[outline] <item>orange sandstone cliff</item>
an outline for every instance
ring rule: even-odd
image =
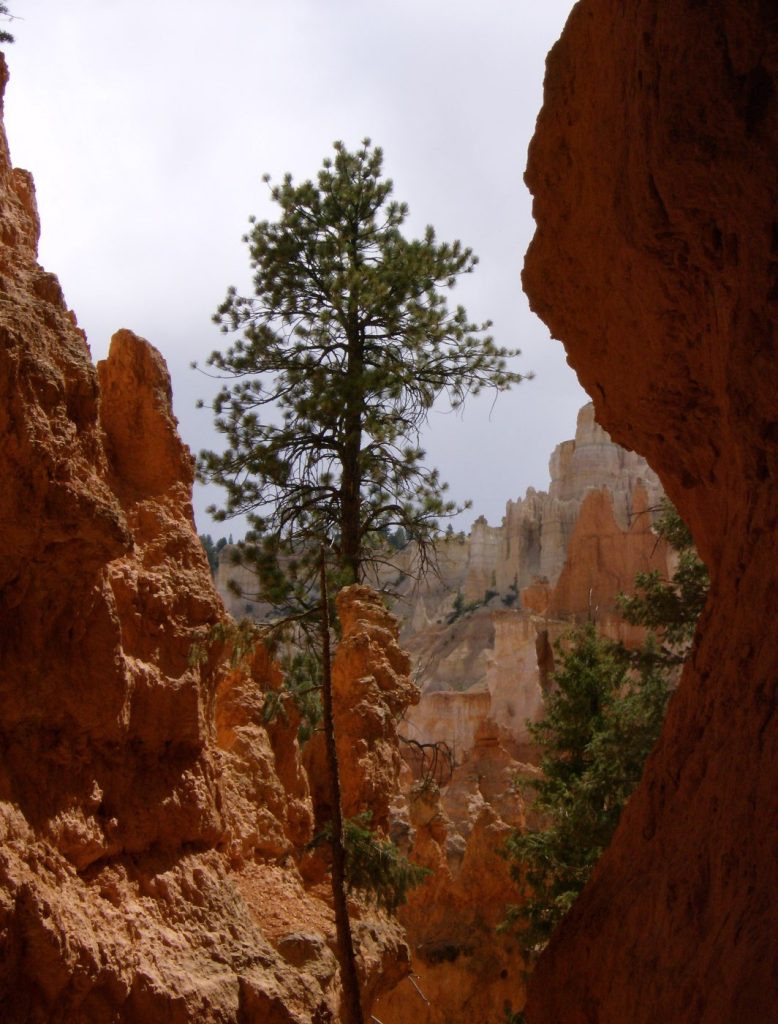
[[[0,1017],[9,1024],[240,1022],[244,1024],[324,1024],[338,1019],[339,984],[327,887],[305,878],[305,845],[313,834],[314,807],[296,739],[295,718],[263,722],[264,693],[280,686],[280,675],[263,650],[230,669],[224,643],[212,631],[224,618],[191,517],[192,458],[177,436],[165,361],[149,344],[124,329],[113,337],[108,358],[96,368],[56,279],[37,264],[38,219],[31,176],[11,167],[5,137],[0,135],[0,793]],[[396,628],[364,600],[352,615],[344,595],[344,659],[356,648],[376,658],[381,684],[370,690],[372,717],[391,719],[414,694],[397,653]],[[399,924],[355,903],[357,959],[368,1004],[408,971],[408,953]],[[384,814],[394,784],[395,749],[383,734],[371,761],[371,787],[357,804]],[[0,58],[0,85],[8,78]]]
[[[545,99],[530,152],[528,175],[538,228],[527,258],[523,280],[534,309],[546,320],[594,401],[598,419],[616,441],[645,455],[686,520],[711,571],[711,594],[692,655],[641,784],[592,880],[539,963],[530,988],[527,1017],[531,1024],[703,1024],[768,1021],[778,1018],[778,837],[776,694],[778,658],[775,624],[778,607],[778,430],[776,301],[778,290],[778,12],[763,0],[722,0],[715,4],[676,0],[580,0],[547,61]]]

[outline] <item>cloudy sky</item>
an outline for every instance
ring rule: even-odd
[[[478,513],[498,525],[507,500],[548,485],[547,459],[554,445],[573,434],[577,410],[586,399],[558,344],[529,310],[518,275],[533,228],[530,199],[522,180],[527,148],[541,100],[545,54],[562,30],[573,0],[317,0],[157,0],[152,4],[115,0],[9,0],[16,42],[5,49],[12,75],[6,98],[6,125],[14,164],[34,172],[42,221],[41,264],[57,274],[97,359],[104,357],[113,331],[127,326],[158,346],[172,371],[175,409],[184,439],[194,451],[216,445],[208,410],[195,410],[196,399],[210,394],[210,382],[188,366],[225,342],[209,319],[231,283],[245,290],[250,278],[242,237],[249,215],[274,216],[261,175],[291,172],[298,181],[313,176],[336,138],[353,147],[366,135],[382,146],[397,198],[410,204],[409,233],[415,235],[431,222],[442,240],[462,239],[482,260],[476,272],[453,294],[476,320],[492,318],[497,342],[523,350],[516,368],[537,375],[493,404],[490,396],[471,403],[461,416],[434,412],[423,444],[457,499],[471,498],[474,507],[457,526],[466,527]],[[204,507],[219,496],[197,492],[195,506],[199,530],[219,536],[231,527],[211,524]]]

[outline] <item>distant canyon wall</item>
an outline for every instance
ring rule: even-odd
[[[593,406],[587,405],[579,413],[575,438],[558,445],[550,459],[551,484],[548,493],[529,490],[523,500],[509,502],[501,526],[492,527],[479,518],[465,541],[450,537],[440,544],[439,572],[416,584],[410,576],[396,607],[403,621],[403,639],[413,656],[423,699],[407,714],[407,733],[418,742],[446,742],[460,759],[468,757],[484,727],[495,734],[519,760],[534,757],[526,722],[542,717],[544,693],[553,670],[553,642],[575,622],[593,620],[604,633],[633,645],[640,642],[643,634],[622,622],[615,599],[621,593],[633,593],[636,573],[656,570],[667,577],[672,554],[652,530],[653,514],[663,493],[659,481],[644,459],[614,443],[594,419]]]
[[[636,573],[655,570],[668,575],[670,552],[652,531],[653,515],[663,494],[659,479],[643,458],[615,443],[597,422],[590,402],[579,411],[575,437],[558,445],[549,458],[550,484],[548,493],[530,488],[523,499],[508,501],[501,525],[492,527],[481,516],[467,535],[443,536],[438,545],[436,568],[419,579],[414,545],[388,556],[395,568],[385,568],[375,582],[386,584],[397,596],[392,605],[402,624],[401,638],[413,656],[415,677],[422,691],[421,703],[408,711],[405,727],[409,738],[421,743],[446,742],[461,760],[468,757],[483,727],[499,736],[518,759],[532,758],[532,746],[526,723],[543,715],[543,690],[553,666],[552,644],[573,622],[594,619],[604,633],[635,645],[643,635],[625,624],[617,611],[617,594],[633,592]],[[263,618],[270,609],[256,599],[256,581],[249,568],[235,564],[236,549],[228,546],[221,551],[215,583],[228,611],[236,617]]]
[[[549,458],[550,485],[547,493],[530,487],[523,499],[507,501],[505,514],[499,526],[490,526],[484,517],[477,518],[467,537],[443,538],[439,544],[437,569],[414,586],[415,562],[413,545],[390,558],[397,566],[378,581],[396,584],[403,600],[398,605],[405,636],[440,618],[441,601],[460,591],[465,604],[482,601],[486,593],[510,597],[539,580],[554,586],[566,564],[569,545],[585,499],[593,491],[606,491],[612,514],[604,528],[611,533],[644,530],[663,493],[658,477],[643,458],[613,442],[594,417],[594,408],[590,402],[579,411],[575,437],[559,444]],[[250,569],[234,562],[235,549],[229,545],[221,550],[215,583],[227,611],[236,618],[262,618],[269,608],[257,601],[255,579]],[[403,573],[409,578],[395,583],[393,577]],[[629,587],[633,577],[627,577],[622,584]]]
[[[501,527],[489,527],[483,518],[476,521],[470,533],[467,569],[463,585],[466,601],[477,600],[491,589],[505,595],[512,587],[521,590],[540,578],[551,584],[556,584],[566,562],[570,541],[585,498],[591,490],[607,490],[611,502],[614,519],[623,532],[628,530],[636,517],[646,514],[646,506],[656,506],[662,491],[658,478],[643,458],[613,442],[595,419],[594,408],[590,402],[579,411],[575,437],[558,445],[549,459],[550,484],[548,493],[529,489],[524,499],[508,502]],[[644,492],[638,506],[634,507],[637,486]]]

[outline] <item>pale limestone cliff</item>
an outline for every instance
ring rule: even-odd
[[[414,660],[423,699],[406,716],[407,735],[420,742],[447,742],[459,758],[467,758],[482,723],[490,721],[514,756],[524,761],[533,754],[526,723],[542,716],[544,687],[553,666],[552,643],[572,622],[592,618],[606,634],[634,645],[642,635],[624,624],[617,612],[616,595],[633,592],[635,573],[656,570],[667,576],[669,551],[652,531],[652,511],[663,494],[657,478],[643,459],[615,444],[595,421],[591,404],[580,410],[575,439],[559,444],[550,459],[551,485],[548,493],[529,490],[522,501],[508,503],[501,527],[492,527],[479,518],[466,540],[455,537],[442,541],[439,572],[417,583],[410,569],[396,606],[404,622],[403,639]],[[410,561],[412,548],[403,553]]]
[[[469,557],[462,586],[466,601],[479,600],[490,590],[506,595],[513,588],[521,590],[540,576],[555,584],[565,564],[569,542],[583,502],[589,491],[606,489],[611,497],[615,519],[623,530],[628,529],[634,517],[633,496],[638,485],[642,486],[650,507],[656,504],[662,493],[658,478],[643,458],[617,445],[595,421],[591,402],[579,411],[575,438],[557,446],[549,459],[550,484],[548,493],[529,489],[523,500],[508,502],[501,526],[493,529],[482,518],[475,523],[470,534]]]
[[[238,547],[226,544],[219,553],[219,560],[214,582],[225,609],[236,620],[247,618],[262,622],[271,611],[271,606],[258,600],[256,578],[251,569],[247,566],[240,564]]]

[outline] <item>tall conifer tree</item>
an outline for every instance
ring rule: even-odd
[[[514,352],[498,347],[487,333],[491,323],[473,324],[461,304],[449,309],[444,292],[475,267],[477,258],[458,242],[439,243],[431,226],[419,240],[407,240],[401,230],[409,208],[391,198],[392,181],[382,178],[382,151],[367,140],[353,154],[337,141],[333,159],[325,159],[316,180],[295,184],[289,174],[270,192],[280,211],[277,221],[255,221],[246,237],[253,274],[253,295],[243,297],[232,287],[214,318],[225,331],[241,335],[225,352],[212,352],[207,364],[228,380],[213,402],[217,430],[228,439],[225,452],[201,452],[200,476],[226,487],[227,500],[217,519],[245,513],[251,526],[247,552],[253,555],[267,594],[277,604],[290,601],[292,571],[327,537],[345,582],[359,581],[373,548],[390,528],[401,528],[424,547],[435,535],[438,517],[452,514],[457,507],[446,499],[437,471],[426,467],[418,435],[435,401],[444,395],[453,408],[484,388],[504,390],[523,378],[505,363]]]

